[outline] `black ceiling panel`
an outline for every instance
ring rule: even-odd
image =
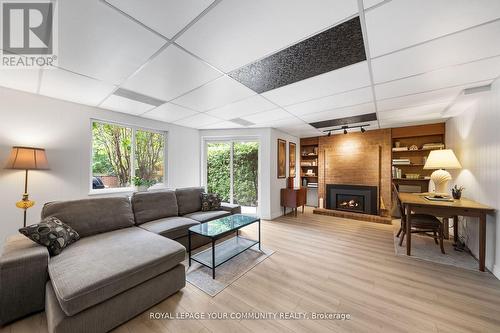
[[[318,122],[310,123],[310,125],[316,128],[322,128],[339,126],[352,124],[377,120],[377,116],[376,113],[369,113],[371,114],[366,114],[355,116],[335,119],[323,121]]]
[[[263,59],[229,73],[231,77],[258,93],[261,93],[347,66],[366,60],[363,38],[359,17],[356,17],[339,25],[327,30]]]

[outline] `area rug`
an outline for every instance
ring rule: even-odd
[[[254,246],[216,268],[216,274],[215,279],[212,279],[212,270],[209,268],[193,261],[191,267],[188,267],[188,261],[185,260],[184,265],[188,268],[186,274],[186,281],[198,288],[207,294],[213,297],[215,296],[242,276],[264,260],[271,256],[275,251],[263,248],[260,252],[257,245]]]
[[[452,240],[444,240],[444,247],[446,254],[441,253],[439,245],[436,245],[433,238],[424,235],[412,234],[411,244],[411,258],[414,258],[441,264],[449,265],[470,270],[478,271],[478,261],[473,256],[466,252],[461,252],[454,249]],[[401,247],[399,245],[399,239],[396,235],[400,227],[400,220],[393,220],[394,244],[396,256],[406,256],[406,236]]]

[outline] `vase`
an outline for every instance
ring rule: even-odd
[[[452,190],[452,194],[453,198],[457,200],[461,199],[462,192],[460,191],[458,191]]]

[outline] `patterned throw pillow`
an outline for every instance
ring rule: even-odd
[[[79,234],[73,229],[55,217],[47,217],[37,224],[32,225],[19,229],[19,232],[33,241],[41,245],[46,246],[51,256],[55,256],[61,253],[64,248],[80,239]]]
[[[210,211],[217,210],[220,208],[221,204],[221,199],[218,194],[208,193],[202,193],[201,195],[202,207],[202,211]]]

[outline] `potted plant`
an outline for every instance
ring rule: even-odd
[[[462,192],[462,191],[466,189],[462,186],[455,185],[452,189],[452,194],[453,198],[459,200],[461,198]]]
[[[133,178],[133,183],[136,188],[137,191],[139,192],[143,191],[147,191],[148,188],[155,184],[155,182],[156,181],[152,180],[143,179],[137,176]]]

